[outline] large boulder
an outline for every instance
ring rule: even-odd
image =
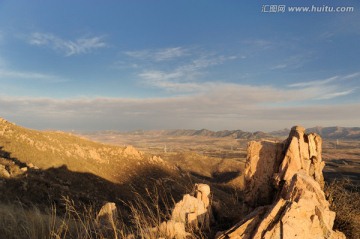
[[[177,203],[176,204],[172,212],[171,219],[167,221],[161,223],[160,226],[152,229],[153,232],[157,232],[158,234],[167,238],[185,239],[190,234],[184,229],[188,228],[201,226],[203,228],[208,229],[210,225],[211,216],[210,195],[210,187],[205,184],[195,184],[195,195],[185,194],[182,200]]]
[[[205,184],[195,184],[195,197],[188,194],[184,195],[182,200],[176,204],[173,210],[171,219],[174,221],[194,225],[200,224],[206,227],[210,226],[209,225],[210,207],[210,198],[209,200],[210,192],[210,187]]]
[[[299,238],[309,239],[314,238],[340,239],[345,238],[344,234],[332,229],[335,216],[335,212],[331,211],[323,191],[323,179],[322,170],[324,166],[321,156],[321,139],[319,135],[313,134],[306,135],[303,127],[296,126],[292,128],[288,139],[281,143],[271,142],[253,142],[249,143],[245,174],[245,203],[252,207],[258,206],[237,224],[230,229],[217,235],[217,239],[234,238],[252,239]]]

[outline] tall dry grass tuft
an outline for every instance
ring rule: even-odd
[[[51,213],[42,213],[38,208],[34,207],[30,209],[26,209],[20,204],[17,203],[12,205],[0,204],[0,234],[2,238],[14,239],[27,238],[31,239],[46,238],[50,238],[46,235],[50,235],[52,218],[51,217]]]
[[[66,207],[66,211],[64,215],[58,215],[55,207],[44,212],[41,212],[38,208],[34,207],[27,209],[20,204],[8,205],[4,204],[0,204],[0,238],[15,239],[100,239],[111,238],[115,239],[122,238],[127,238],[128,232],[129,230],[126,225],[119,220],[116,220],[111,232],[108,230],[103,230],[96,219],[96,213],[92,207],[87,207],[81,212],[75,209],[74,202],[64,197],[64,202]]]
[[[359,187],[353,183],[348,179],[336,179],[325,186],[325,193],[330,204],[330,209],[336,212],[336,216],[334,224],[334,229],[341,231],[350,239],[356,239],[360,238],[360,194]]]
[[[156,186],[146,189],[144,194],[134,191],[134,200],[131,202],[123,202],[126,208],[118,208],[118,215],[116,219],[110,223],[110,227],[104,228],[97,219],[97,211],[91,206],[85,206],[81,209],[75,206],[75,202],[65,197],[62,200],[65,207],[65,212],[59,213],[54,206],[48,209],[40,209],[35,207],[27,208],[19,203],[13,204],[0,204],[0,238],[15,239],[98,239],[112,238],[117,239],[123,238],[130,239],[138,238],[147,239],[167,238],[158,229],[162,222],[169,219],[176,200],[169,193],[166,184],[160,182]],[[188,228],[190,232],[189,238],[207,238],[207,234],[203,232],[202,228]]]
[[[165,232],[158,230],[161,223],[170,219],[171,217],[172,210],[176,202],[175,198],[170,194],[165,182],[173,179],[167,179],[164,181],[158,181],[157,184],[150,188],[146,188],[145,193],[141,194],[135,191],[134,192],[134,200],[131,202],[123,202],[130,210],[130,225],[126,229],[128,238],[156,239],[161,238],[166,238],[166,235],[162,234]],[[202,230],[204,228],[186,228],[189,233],[189,238],[198,238],[200,239],[207,238]],[[186,191],[191,192],[193,185],[190,190],[189,185],[181,185],[187,188]]]

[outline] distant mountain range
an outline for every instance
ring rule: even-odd
[[[319,126],[315,127],[306,129],[306,132],[310,133],[311,132],[317,133],[317,134],[321,135],[322,138],[326,139],[330,139],[334,140],[338,139],[353,140],[360,140],[360,127],[341,127],[337,126],[333,127],[322,127]],[[270,135],[278,137],[285,137],[289,135],[290,129],[282,129],[284,130],[274,131],[269,133]]]
[[[131,132],[122,133],[120,134],[135,135],[153,135],[162,136],[160,135],[169,136],[198,136],[215,137],[219,138],[224,137],[229,137],[237,139],[252,139],[269,138],[273,138],[272,136],[266,133],[260,131],[254,132],[248,132],[240,130],[233,130],[213,131],[205,129],[197,130],[192,130],[178,129],[176,130],[148,130],[150,131],[143,130],[129,131]],[[106,132],[109,133],[109,131]]]
[[[218,137],[216,138],[225,137],[229,137],[237,139],[247,139],[249,140],[265,138],[286,137],[289,135],[290,129],[284,129],[267,133],[260,131],[252,132],[248,132],[240,130],[233,130],[213,131],[205,129],[197,130],[192,130],[178,129],[176,130],[139,130],[122,133],[114,131],[114,134],[141,135],[154,135],[161,136],[159,135],[170,136],[195,136]],[[308,133],[312,132],[316,133],[320,135],[325,139],[337,139],[356,140],[360,140],[360,127],[322,127],[319,126],[306,129]],[[108,133],[113,131],[107,131]]]

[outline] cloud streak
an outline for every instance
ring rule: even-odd
[[[344,82],[352,80],[360,75],[359,73],[353,73],[343,76],[334,76],[326,79],[320,80],[300,82],[288,85],[287,87],[292,88],[301,88],[308,92],[317,92],[317,97],[314,99],[321,100],[327,100],[332,99],[337,97],[346,96],[354,93],[358,88],[354,88],[350,89],[345,86]]]
[[[157,62],[173,60],[173,59],[186,56],[189,55],[189,50],[185,48],[181,47],[169,47],[171,48],[153,49],[148,49],[137,51],[126,51],[125,54],[130,57],[142,60],[151,60]]]
[[[36,72],[35,72],[15,71],[3,69],[0,69],[0,79],[15,79],[13,78],[21,79],[27,79],[43,81],[50,82],[63,82],[67,80],[63,79],[62,79],[54,75],[45,74]]]
[[[70,56],[89,53],[93,50],[101,48],[108,47],[102,36],[91,37],[87,37],[80,38],[73,40],[66,40],[49,33],[44,33],[36,32],[31,34],[28,40],[29,44],[37,46],[44,46],[49,47],[55,50],[60,52],[66,56]]]
[[[210,67],[223,64],[227,61],[234,60],[238,58],[235,56],[225,56],[222,55],[218,56],[202,56],[192,60],[187,64],[181,65],[172,70],[167,71],[155,70],[145,70],[137,74],[142,79],[145,84],[150,86],[164,89],[170,91],[183,91],[188,92],[197,91],[201,90],[202,86],[196,81],[200,78],[205,74],[204,70]]]
[[[192,49],[184,47],[169,47],[171,48],[152,49],[148,49],[137,51],[128,51],[124,53],[135,61],[128,64],[127,68],[131,68],[135,70],[135,74],[140,80],[142,85],[146,87],[159,88],[167,91],[181,93],[198,92],[202,91],[202,87],[199,83],[206,74],[207,73],[207,69],[213,66],[221,65],[228,61],[238,59],[237,55],[232,55],[228,56],[205,52],[198,49]],[[116,66],[123,68],[126,66],[124,61],[120,61]]]
[[[306,82],[301,82],[288,85],[288,87],[293,87],[291,88],[298,87],[307,87],[322,86],[335,81],[336,80],[340,78],[339,76],[333,76],[335,77],[331,77],[323,80],[310,81]]]
[[[273,66],[268,69],[272,70],[276,70],[293,69],[297,69],[301,67],[306,63],[312,60],[313,60],[313,54],[310,52],[306,52],[304,53],[303,53],[295,55],[288,57],[285,61]]]

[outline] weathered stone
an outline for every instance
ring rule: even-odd
[[[245,201],[249,206],[261,205],[231,229],[218,235],[217,238],[242,238],[255,239],[302,238],[306,239],[317,238],[344,239],[345,235],[340,232],[332,230],[336,212],[331,211],[323,191],[323,179],[322,170],[324,166],[321,156],[321,147],[322,141],[319,135],[313,134],[306,135],[303,127],[296,126],[292,128],[288,139],[282,143],[250,142],[248,149],[248,156],[245,171]],[[280,148],[284,148],[284,154],[278,153]]]
[[[210,204],[210,189],[209,185],[205,184],[196,184],[195,186],[196,194],[196,198],[204,203],[205,208],[208,208]]]
[[[192,227],[196,227],[200,225],[204,228],[209,228],[211,215],[210,198],[210,187],[205,184],[195,184],[195,196],[192,196],[189,194],[184,195],[182,200],[177,203],[172,211],[171,220],[166,221],[161,223],[159,227],[152,228],[151,231],[154,232],[158,232],[162,236],[169,238],[184,239],[190,234],[186,232],[185,228]]]
[[[204,203],[196,198],[188,194],[187,194],[185,195],[184,195],[182,200],[176,204],[174,209],[172,212],[172,220],[179,222],[188,223],[187,216],[190,213],[205,213],[206,209]]]
[[[283,146],[274,142],[266,141],[259,142],[251,141],[248,145],[247,154],[247,158],[245,166],[244,174],[244,178],[246,187],[245,190],[244,200],[248,205],[252,206],[263,205],[271,203],[272,201],[274,189],[273,180],[273,176],[275,172],[277,172],[280,163],[282,159],[282,150]]]
[[[319,184],[313,179],[307,175],[300,173],[294,175],[289,187],[284,187],[281,193],[283,195],[269,207],[259,223],[256,225],[256,229],[251,232],[252,238],[267,238],[271,239],[280,238],[331,238],[334,233],[332,230],[335,213],[329,210],[329,204],[326,200],[323,192]]]

